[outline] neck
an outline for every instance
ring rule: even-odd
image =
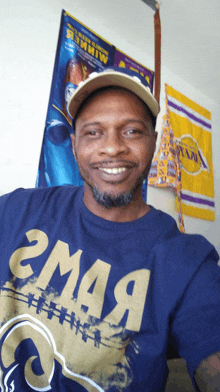
[[[86,207],[94,214],[106,220],[114,222],[127,222],[135,220],[145,215],[150,209],[150,208],[144,201],[141,196],[132,200],[128,205],[120,207],[116,207],[106,208],[98,203],[91,194],[84,192],[83,200]]]

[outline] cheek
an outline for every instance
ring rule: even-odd
[[[143,166],[151,160],[154,154],[154,147],[153,143],[147,145],[143,142],[142,144],[136,147],[134,145],[132,149],[134,154],[137,158],[137,159]]]
[[[82,142],[80,145],[76,145],[75,150],[75,154],[76,160],[81,162],[85,161],[89,161],[92,156],[94,153],[95,148],[90,146],[89,148],[88,145],[84,145]]]

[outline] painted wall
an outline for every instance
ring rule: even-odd
[[[153,11],[139,0],[121,0],[109,2],[101,0],[37,0],[8,0],[4,3],[0,0],[0,16],[1,58],[0,117],[1,121],[0,140],[0,194],[6,193],[18,187],[34,187],[38,165],[51,83],[61,12],[63,8],[104,38],[135,59],[152,69],[154,68],[153,45],[147,49],[138,44],[138,23],[140,23],[138,11],[143,9],[146,14],[146,29],[149,33],[151,42],[153,42]],[[215,181],[216,213],[216,221],[212,222],[185,217],[185,225],[188,233],[199,233],[205,235],[217,248],[220,253],[220,168],[218,164],[220,145],[220,135],[218,128],[220,108],[218,104],[205,96],[199,93],[172,72],[172,62],[162,67],[162,89],[165,82],[212,112],[213,144],[213,157]],[[148,203],[169,213],[176,218],[175,198],[172,190],[155,189],[148,187]],[[126,15],[131,17],[134,24],[132,31],[131,25],[126,22]],[[161,98],[161,112],[164,112],[164,95],[162,91]],[[162,115],[158,117],[157,129],[160,133]],[[163,7],[161,7],[161,19],[163,28]]]

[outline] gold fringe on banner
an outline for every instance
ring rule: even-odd
[[[148,185],[155,187],[160,187],[162,188],[169,187],[173,188],[176,196],[176,200],[178,213],[178,224],[179,230],[183,233],[185,233],[185,229],[182,209],[181,196],[182,187],[181,176],[181,163],[179,158],[178,149],[178,141],[174,140],[172,127],[171,127],[168,109],[167,94],[166,95],[166,112],[163,118],[162,130],[161,139],[160,145],[157,153],[152,163],[150,171],[148,177]]]

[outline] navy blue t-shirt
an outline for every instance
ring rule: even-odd
[[[146,215],[131,222],[110,222],[91,213],[83,204],[83,187],[66,186],[25,190],[20,189],[0,198],[0,347],[1,351],[0,366],[0,385],[9,390],[30,391],[47,391],[65,392],[70,391],[147,392],[164,391],[168,372],[166,362],[168,351],[171,346],[186,360],[189,373],[192,379],[196,368],[203,359],[220,350],[220,270],[217,264],[218,255],[213,246],[202,236],[181,234],[170,216],[152,207]]]

